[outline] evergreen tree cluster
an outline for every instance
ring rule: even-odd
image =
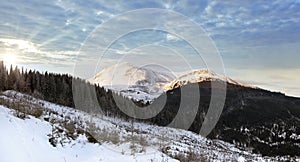
[[[0,91],[13,90],[31,95],[38,98],[43,99],[47,101],[63,105],[73,107],[74,105],[72,95],[72,77],[68,75],[64,74],[65,75],[59,74],[54,74],[46,72],[43,74],[37,71],[28,70],[21,69],[21,70],[17,67],[10,66],[9,71],[4,65],[3,61],[0,61]],[[83,82],[83,80],[77,79]]]
[[[0,61],[0,91],[12,90],[31,95],[37,98],[61,105],[67,106],[82,110],[86,112],[97,113],[101,111],[106,114],[108,113],[112,115],[120,115],[120,111],[115,103],[113,96],[113,92],[109,90],[105,90],[104,88],[97,85],[93,85],[89,83],[85,80],[79,78],[75,78],[69,75],[65,74],[56,74],[47,72],[43,73],[36,71],[20,69],[17,67],[10,66],[9,71],[4,65],[3,61]],[[120,94],[115,94],[122,100],[129,100],[123,96],[120,96]]]

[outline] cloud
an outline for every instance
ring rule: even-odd
[[[167,35],[166,33],[166,40],[169,41],[178,41],[181,39],[179,38],[178,37],[168,33]]]
[[[250,40],[257,39],[252,37],[258,37],[263,33],[267,33],[271,35],[280,37],[280,35],[289,35],[291,28],[299,27],[300,21],[299,17],[300,15],[299,11],[300,5],[294,1],[284,1],[280,0],[272,3],[265,1],[236,1],[236,3],[225,1],[209,1],[206,6],[202,13],[197,13],[197,15],[200,15],[196,20],[201,23],[206,30],[213,36],[217,37],[221,39],[229,39],[233,40],[233,38],[239,37],[247,40],[252,39]],[[270,41],[272,41],[272,38],[266,38]],[[290,40],[294,40],[296,38],[290,38]],[[293,31],[299,33],[299,30]],[[262,38],[266,37],[264,34]],[[289,40],[286,37],[285,40]]]
[[[7,48],[12,48],[16,47],[19,50],[25,52],[39,52],[39,51],[34,43],[33,43],[29,41],[16,39],[12,39],[0,38],[0,42],[4,44],[4,46],[9,47]]]
[[[209,3],[204,10],[208,16],[209,15],[214,14],[213,7],[214,9],[214,6],[218,3],[215,1],[213,1]]]
[[[50,63],[54,62],[56,63],[65,64],[67,59],[72,59],[79,54],[78,53],[77,51],[58,51],[54,50],[50,51],[43,50],[40,45],[27,40],[14,39],[10,38],[11,39],[5,38],[0,38],[0,54],[3,58],[5,54],[12,54],[17,55],[17,58],[21,58],[22,59],[18,59],[19,63],[27,64],[32,63]]]

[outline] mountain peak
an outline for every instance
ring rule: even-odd
[[[257,88],[255,87],[254,87],[240,83],[230,78],[216,73],[207,69],[201,69],[199,70],[195,70],[181,76],[169,83],[164,86],[164,89],[167,90],[172,90],[172,89],[180,87],[189,83],[197,83],[205,81],[220,81],[228,83],[246,87]]]
[[[90,79],[88,80],[92,83],[98,84],[108,89],[119,92],[126,97],[131,98],[137,101],[141,101],[141,100],[145,102],[150,101],[150,102],[162,94],[164,90],[163,87],[165,84],[170,82],[176,78],[170,73],[156,70],[160,68],[153,65],[148,65],[140,67],[137,67],[128,63],[122,63],[120,64],[114,65],[103,69],[103,70]]]

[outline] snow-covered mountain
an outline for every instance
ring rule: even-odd
[[[117,92],[119,92],[126,97],[131,98],[137,101],[141,101],[141,100],[145,102],[150,101],[150,102],[155,98],[156,98],[163,93],[165,84],[170,82],[176,78],[170,73],[164,72],[159,72],[154,68],[158,68],[154,66],[136,67],[127,63],[121,63],[123,64],[118,64],[104,69],[89,80],[92,83],[99,84],[99,85]]]
[[[164,85],[166,86],[162,87],[166,90],[172,90],[172,89],[180,87],[189,83],[197,83],[205,81],[221,81],[232,84],[247,87],[249,87],[256,88],[248,85],[242,84],[228,77],[224,76],[218,74],[213,72],[206,69],[201,69],[203,70],[195,70],[186,74],[182,75],[174,80]]]
[[[116,65],[104,69],[89,80],[92,83],[98,84],[108,89],[110,89],[136,101],[141,101],[145,103],[149,101],[150,103],[156,98],[160,96],[164,91],[171,90],[189,83],[194,83],[206,81],[224,81],[233,84],[242,86],[251,87],[250,86],[242,84],[229,78],[225,76],[220,75],[205,69],[192,71],[177,77],[171,73],[163,72],[156,69],[152,66],[148,66],[140,68],[134,66],[127,63],[124,63]]]
[[[211,140],[189,131],[173,128],[163,127],[136,122],[132,123],[122,119],[106,116],[94,114],[93,115],[68,107],[61,106],[23,94],[13,91],[7,91],[0,94],[0,127],[3,131],[0,134],[0,161],[6,161],[15,162],[19,161],[30,162],[46,161],[69,162],[86,161],[90,162],[99,161],[125,161],[151,161],[155,162],[168,161],[255,161],[294,160],[289,157],[281,157],[271,158],[238,149],[234,145],[218,140]]]

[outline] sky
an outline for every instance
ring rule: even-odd
[[[80,68],[90,71],[79,77],[88,78],[105,67],[122,62],[127,62],[141,66],[153,63],[166,67],[172,72],[179,73],[193,69],[206,68],[207,61],[199,56],[189,40],[197,42],[205,48],[207,37],[215,45],[221,60],[226,75],[240,82],[253,85],[274,91],[280,91],[288,95],[300,97],[300,6],[300,0],[276,0],[272,1],[254,0],[246,0],[242,1],[236,0],[222,1],[190,0],[172,1],[150,0],[135,1],[131,0],[123,1],[85,0],[12,0],[0,2],[0,59],[4,61],[6,65],[12,64],[38,70],[42,72],[46,71],[76,75],[75,71],[77,63],[92,61],[96,67]],[[136,14],[130,13],[137,10],[141,11],[148,8],[163,10],[178,16],[166,16],[162,14]],[[191,21],[198,26],[199,33],[191,33],[185,24]],[[138,27],[152,25],[151,22],[155,22],[156,27],[132,29],[132,22]],[[108,46],[100,46],[106,39],[111,40],[117,37]],[[202,32],[206,34],[202,38],[187,39],[198,36]],[[171,33],[167,29],[176,27],[177,33]],[[125,31],[130,28],[125,35],[116,35]],[[108,49],[105,54],[98,52]],[[168,27],[160,31],[161,26]],[[98,47],[90,51],[89,47]],[[181,33],[187,37],[182,37]]]

